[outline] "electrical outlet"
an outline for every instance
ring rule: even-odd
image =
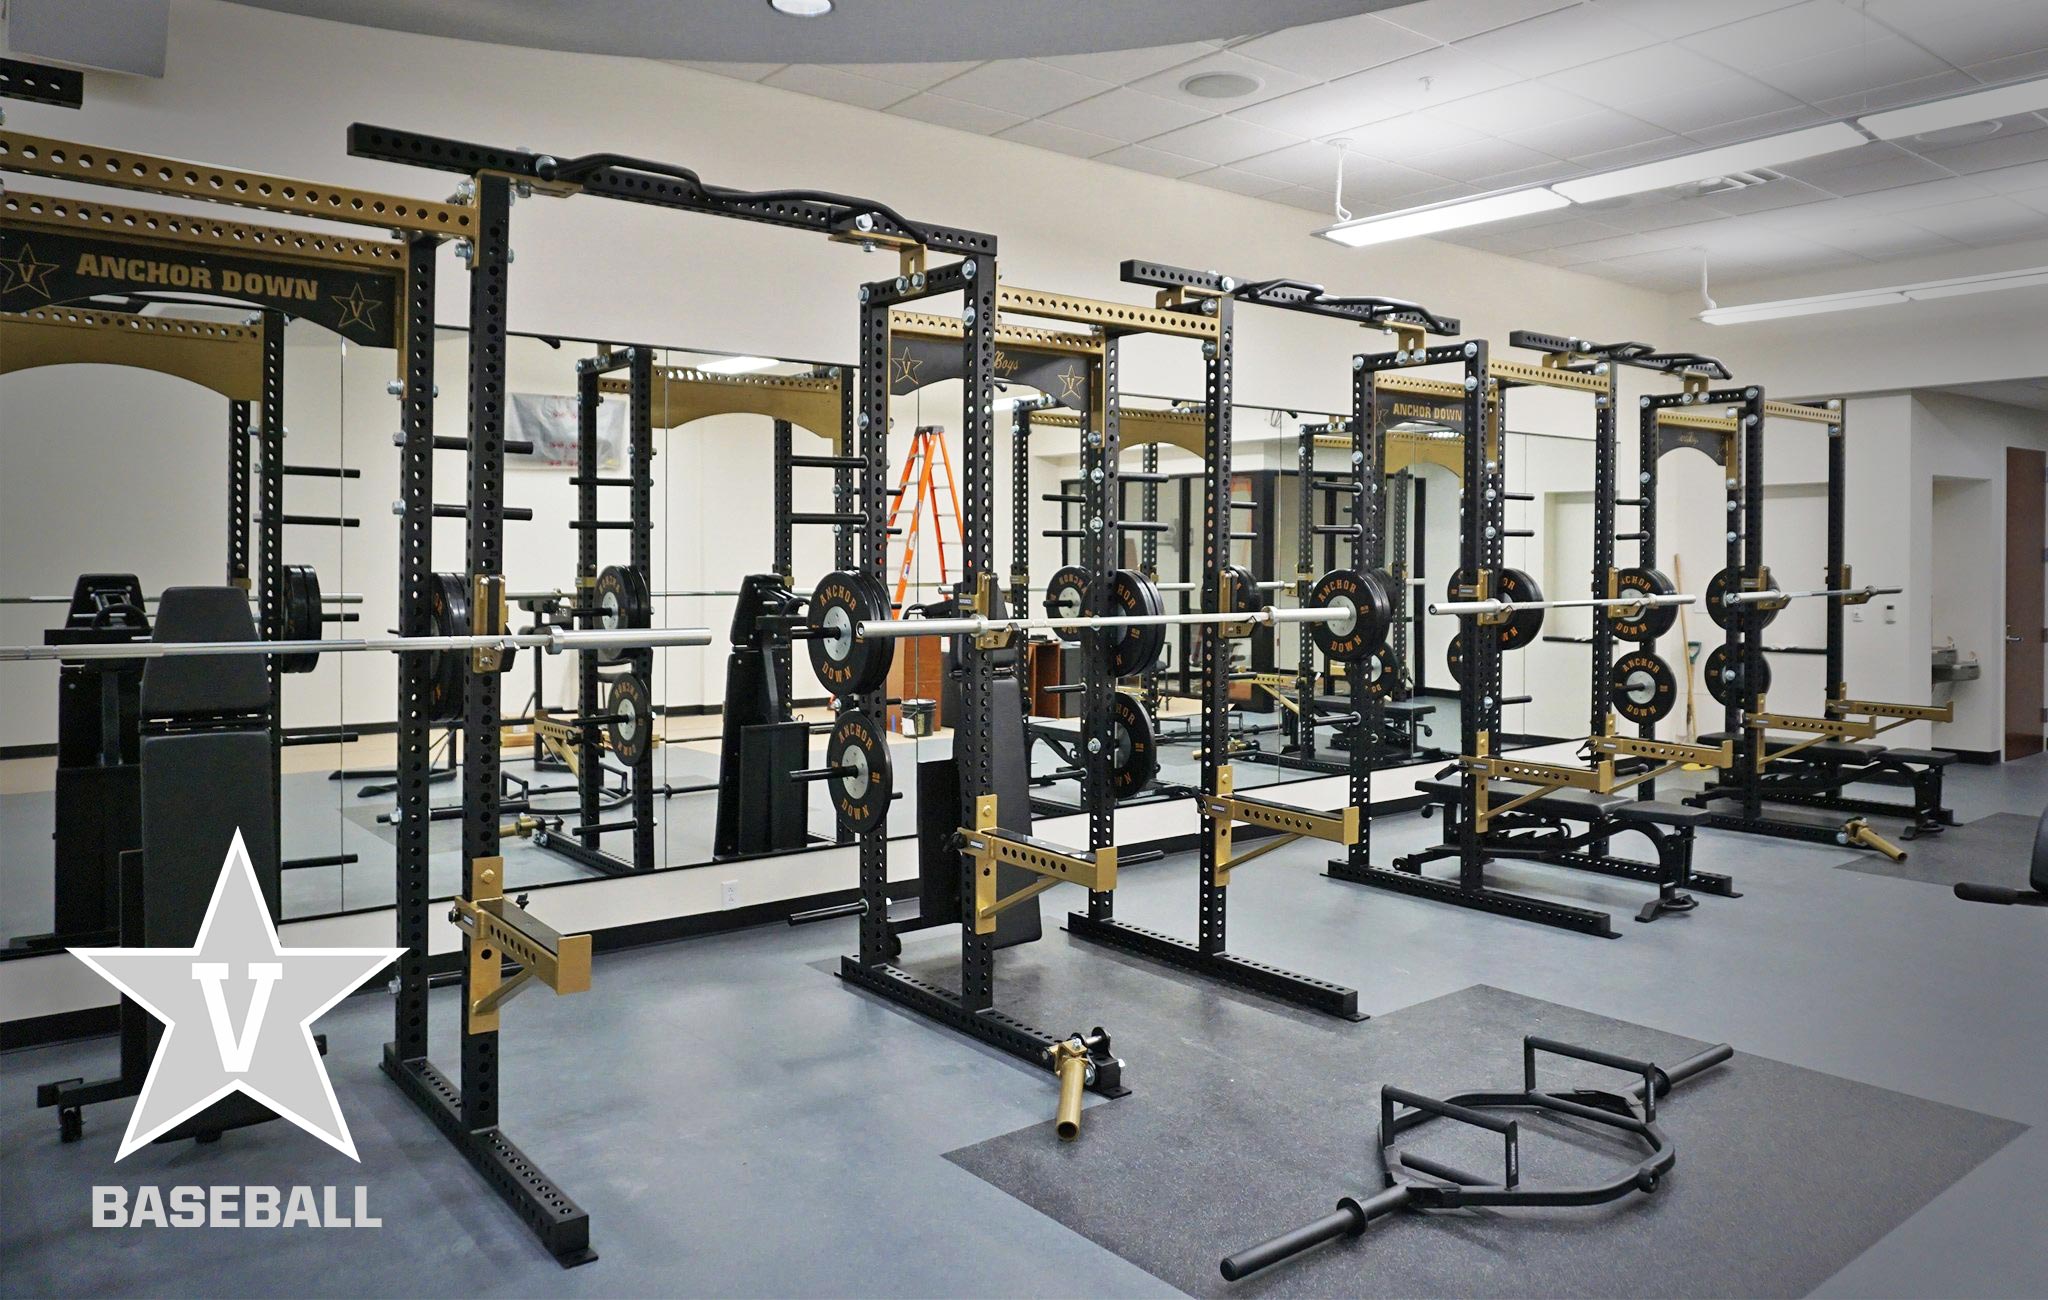
[[[722,881],[720,886],[721,910],[729,910],[736,908],[739,904],[739,882],[735,880]]]

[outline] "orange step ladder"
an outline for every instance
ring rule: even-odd
[[[902,536],[903,549],[894,596],[893,612],[903,611],[918,553],[918,541],[927,500],[930,504],[938,561],[938,580],[942,585],[949,580],[945,523],[950,518],[955,552],[965,550],[956,484],[942,425],[916,427],[897,488],[892,496],[885,537]],[[908,497],[910,521],[900,534],[896,531]],[[940,481],[943,480],[944,496],[940,497]]]

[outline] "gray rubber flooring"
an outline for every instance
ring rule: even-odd
[[[352,999],[322,1018],[335,1090],[361,1150],[359,1166],[276,1124],[232,1134],[216,1145],[151,1147],[113,1164],[127,1103],[92,1108],[81,1144],[59,1145],[52,1114],[33,1107],[34,1083],[109,1072],[116,1046],[107,1038],[0,1055],[0,1295],[1161,1296],[1177,1293],[1156,1275],[946,1159],[947,1154],[1033,1127],[1052,1150],[1050,1079],[813,970],[853,943],[851,921],[792,930],[780,926],[599,956],[592,991],[566,999],[533,992],[507,1007],[501,1097],[506,1132],[590,1211],[597,1263],[564,1273],[375,1065],[392,1013],[382,992]],[[1233,950],[1359,988],[1366,1024],[1322,1023],[1083,945],[1061,931],[999,959],[998,1001],[1033,1006],[1048,1028],[1109,1027],[1134,1095],[1090,1106],[1078,1159],[1151,1111],[1195,1114],[1173,1074],[1180,1056],[1213,1055],[1222,1095],[1251,1078],[1228,1064],[1275,1018],[1321,1062],[1476,984],[1660,1035],[1735,1044],[1742,1057],[1671,1102],[1672,1125],[1716,1118],[1719,1090],[1740,1092],[1772,1062],[1814,1073],[1822,1092],[1880,1090],[1938,1106],[1892,1100],[1818,1164],[1770,1158],[1785,1141],[1806,1160],[1812,1143],[1774,1130],[1721,1143],[1681,1131],[1680,1182],[1614,1213],[1666,1215],[1720,1157],[1743,1160],[1759,1181],[1725,1195],[1796,1205],[1764,1241],[1717,1230],[1720,1250],[1779,1258],[1784,1237],[1805,1232],[1832,1243],[1827,1277],[1818,1252],[1759,1291],[1832,1297],[2041,1296],[2048,1273],[2048,1024],[2038,994],[2048,983],[2048,934],[2039,910],[1977,906],[1833,867],[1840,848],[1705,832],[1698,865],[1734,874],[1745,896],[1638,927],[1611,942],[1326,880],[1322,845],[1289,845],[1239,873],[1229,912]],[[329,1184],[367,1187],[377,1231],[93,1231],[88,1225],[93,1184]],[[1299,1191],[1310,1210],[1370,1171],[1355,1108],[1391,1070],[1353,1062],[1295,1075],[1331,1116]],[[1953,1117],[1945,1107],[2031,1126],[1986,1157],[1935,1154],[1968,1170],[1928,1200],[1921,1132],[1892,1121]],[[1579,1232],[1571,1245],[1593,1279],[1627,1266],[1639,1295],[1708,1295],[1710,1287],[1603,1225]],[[1185,854],[1125,873],[1119,911],[1135,923],[1186,934],[1194,927],[1193,867]],[[2048,760],[1953,771],[1950,798],[1962,819],[2039,811]],[[1464,1294],[1485,1280],[1458,1257],[1493,1227],[1446,1222],[1403,1228],[1441,1257],[1415,1294]],[[1633,911],[1642,887],[1522,866],[1499,873],[1517,886]],[[1374,821],[1375,860],[1430,842],[1436,828],[1413,815]],[[1518,1025],[1479,1030],[1450,1087],[1511,1049]],[[1203,1245],[1207,1259],[1285,1225],[1239,1215]],[[455,991],[435,993],[436,1059],[453,1072]],[[928,965],[956,947],[946,930],[909,936],[907,960]],[[1045,896],[1049,918],[1076,904],[1077,889]],[[1716,1192],[1707,1223],[1742,1213]],[[1518,1237],[1489,1258],[1512,1270]]]
[[[1878,854],[1864,854],[1836,863],[1838,869],[1948,887],[1963,880],[2024,888],[2040,816],[2004,812],[1954,826],[1938,833],[1900,842],[1907,854],[1904,861],[1894,862]]]
[[[958,1164],[1193,1296],[1649,1295],[1801,1296],[2022,1132],[2025,1126],[1745,1053],[1677,1089],[1660,1104],[1658,1122],[1678,1151],[1678,1165],[1656,1194],[1592,1207],[1395,1215],[1359,1238],[1318,1249],[1233,1286],[1218,1275],[1219,1257],[1327,1214],[1341,1194],[1364,1198],[1384,1187],[1374,1148],[1382,1082],[1433,1095],[1521,1087],[1521,1037],[1531,1033],[1669,1065],[1707,1044],[1495,989],[1477,986],[1392,1013],[1349,1031],[1278,1015],[1233,1015],[1228,1037],[1199,1043],[1165,1034],[1146,1036],[1150,1104],[1101,1106],[1088,1113],[1079,1143],[1049,1143],[1043,1124],[948,1154]],[[1528,1190],[1597,1184],[1616,1177],[1643,1156],[1641,1147],[1580,1121],[1495,1111],[1522,1124],[1521,1183]],[[1497,1179],[1503,1156],[1499,1136],[1441,1121],[1404,1136],[1403,1147]],[[1626,1085],[1617,1073],[1545,1056],[1538,1064],[1545,1087]],[[1150,975],[1136,971],[1112,981],[1113,996],[1127,983]],[[1823,1196],[1802,1172],[1825,1178]]]

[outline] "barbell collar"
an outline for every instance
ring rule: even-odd
[[[0,646],[0,662],[99,659],[148,659],[192,656],[250,654],[280,655],[349,652],[432,653],[475,650],[535,648],[551,654],[580,649],[709,646],[714,638],[709,628],[564,631],[491,635],[425,636],[308,640],[181,642],[142,641],[60,646]]]

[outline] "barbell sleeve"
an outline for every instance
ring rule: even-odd
[[[714,640],[709,628],[674,628],[566,631],[450,636],[410,636],[317,640],[177,642],[141,641],[76,645],[0,646],[0,662],[99,659],[133,659],[242,654],[287,655],[359,652],[430,653],[484,649],[536,648],[551,654],[567,650],[707,646]]]

